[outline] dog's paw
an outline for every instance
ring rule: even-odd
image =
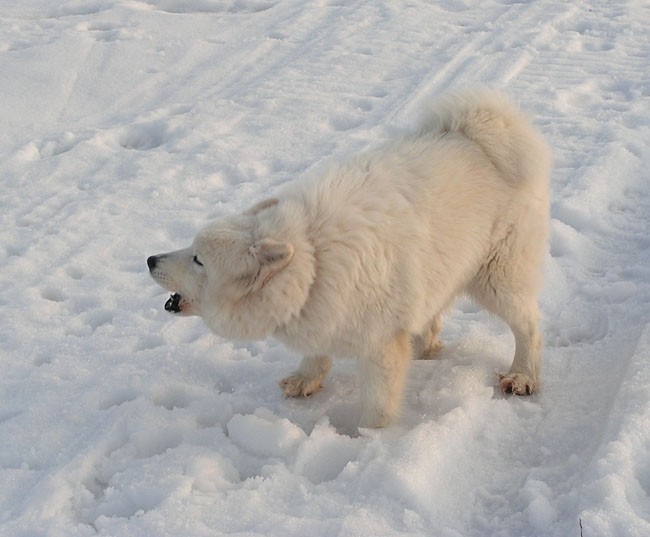
[[[281,380],[279,383],[285,397],[305,397],[309,396],[321,388],[320,379],[312,379],[305,377],[298,373],[296,373]]]
[[[440,340],[436,338],[432,338],[427,341],[426,342],[424,337],[414,336],[411,341],[413,357],[417,360],[429,360],[437,358],[439,353],[444,346]]]
[[[524,395],[529,395],[534,393],[537,388],[536,382],[530,377],[526,375],[518,373],[509,373],[507,374],[499,374],[499,384],[502,391],[507,394]]]
[[[434,359],[438,357],[438,353],[443,349],[444,345],[440,340],[436,340],[425,348],[420,349],[417,355],[417,360],[430,360]]]

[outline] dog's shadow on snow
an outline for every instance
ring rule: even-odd
[[[437,420],[446,414],[463,405],[471,398],[476,397],[490,401],[507,399],[514,396],[503,394],[498,385],[498,371],[507,366],[507,352],[503,355],[504,347],[508,347],[507,343],[499,342],[491,348],[477,347],[475,342],[470,344],[460,341],[443,346],[435,358],[428,360],[413,360],[408,375],[403,397],[401,414],[395,422],[395,426],[410,429],[425,421]],[[337,433],[352,437],[361,436],[357,426],[361,413],[358,380],[353,367],[344,373],[332,372],[323,391],[315,396],[322,399],[326,408],[325,413]]]

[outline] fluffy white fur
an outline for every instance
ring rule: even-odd
[[[419,354],[427,358],[438,350],[441,315],[459,294],[466,294],[510,325],[517,347],[510,371],[499,378],[502,390],[518,394],[532,393],[538,386],[540,359],[537,296],[547,237],[550,150],[524,116],[502,96],[486,89],[450,94],[433,106],[416,132],[329,168],[324,174],[288,184],[274,198],[265,200],[242,214],[226,217],[200,230],[190,248],[149,258],[148,263],[154,280],[177,295],[176,304],[169,308],[182,314],[199,315],[214,332],[229,339],[258,339],[273,335],[305,356],[297,370],[280,383],[286,396],[305,396],[317,391],[331,367],[330,356],[351,356],[359,358],[362,412],[360,427],[386,426],[395,418],[412,352],[412,337]]]

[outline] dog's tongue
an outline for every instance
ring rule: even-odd
[[[181,312],[179,304],[181,299],[181,295],[177,293],[173,293],[167,301],[164,306],[165,310],[171,313],[177,313]]]

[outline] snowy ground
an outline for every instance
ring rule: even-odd
[[[0,535],[13,536],[395,536],[580,536],[592,536],[650,536],[650,8],[644,0],[614,2],[478,0],[394,1],[203,0],[0,0]],[[146,274],[146,256],[186,244],[200,225],[225,211],[244,208],[322,159],[336,158],[380,142],[415,120],[419,108],[444,90],[475,81],[506,90],[528,110],[554,147],[556,163],[552,180],[552,233],[543,296],[545,349],[542,392],[529,398],[503,398],[495,389],[495,371],[508,367],[514,345],[505,326],[461,301],[446,323],[441,360],[413,363],[403,417],[390,429],[357,434],[358,394],[354,362],[338,361],[323,390],[308,400],[284,400],[275,382],[296,365],[299,358],[273,341],[234,345],[208,333],[199,320],[171,318],[162,308],[167,296]]]

